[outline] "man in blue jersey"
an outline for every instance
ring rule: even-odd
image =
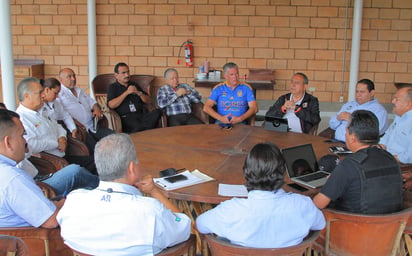
[[[246,123],[246,119],[257,113],[258,109],[252,87],[248,84],[239,82],[239,73],[238,66],[234,63],[225,63],[223,67],[224,76],[226,81],[215,86],[212,90],[211,94],[205,104],[203,110],[209,115],[215,119],[217,123],[229,124]],[[213,110],[213,105],[217,105],[217,111]]]

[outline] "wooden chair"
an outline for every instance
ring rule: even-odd
[[[60,228],[48,229],[43,228],[27,227],[16,227],[12,228],[0,228],[0,232],[1,234],[19,237],[22,239],[27,246],[30,255],[41,256],[49,256],[53,255],[66,256],[71,256],[72,254],[71,250],[64,244],[63,240],[60,235]]]
[[[317,135],[317,131],[319,126],[319,123],[315,125],[309,130],[308,134],[313,135],[317,136],[315,135]]]
[[[319,231],[311,231],[308,235],[300,244],[293,246],[282,248],[255,248],[245,247],[233,244],[227,241],[222,240],[213,235],[209,234],[203,235],[206,241],[211,252],[211,256],[253,256],[257,255],[262,256],[273,256],[277,255],[288,256],[295,256],[310,255],[311,248],[312,244],[319,235]]]
[[[37,186],[39,186],[45,196],[45,197],[50,199],[57,196],[53,188],[49,185],[45,183],[40,181],[36,181]]]
[[[334,139],[335,135],[335,130],[334,130],[329,127],[325,129],[318,134],[318,136],[323,137],[330,139]]]
[[[399,212],[389,214],[377,215],[370,215],[356,214],[327,209],[323,210],[327,223],[326,229],[322,231],[321,236],[314,242],[314,250],[322,253],[325,255],[370,255],[379,256],[396,255],[398,251],[402,234],[412,212],[412,208],[408,208]]]
[[[101,106],[102,110],[108,121],[108,127],[117,132],[122,132],[122,128],[120,116],[115,111],[110,109],[107,105],[107,91],[110,85],[116,81],[114,74],[102,74],[97,76],[92,80],[93,92],[96,100],[99,104]],[[147,94],[153,98],[153,88],[151,85],[155,78],[155,76],[149,75],[131,75],[129,80],[139,85]],[[150,104],[152,105],[147,105],[148,110],[150,111],[154,109],[156,105]],[[159,127],[163,127],[164,119],[162,116],[162,120],[159,123]]]
[[[187,241],[183,242],[172,247],[167,248],[160,252],[160,253],[156,254],[156,256],[184,256],[182,255],[189,256],[193,256],[195,255],[196,245],[196,239],[195,235],[191,235]],[[93,255],[82,253],[72,249],[73,255],[74,256],[93,256]]]
[[[61,169],[69,164],[64,158],[56,156],[46,152],[41,152],[36,156],[31,156],[29,159],[38,170],[40,175],[45,175],[51,173],[53,173]]]
[[[14,255],[23,256],[29,255],[29,252],[27,246],[22,239],[18,238],[19,237],[4,235],[0,235],[0,255],[11,256],[16,256]]]

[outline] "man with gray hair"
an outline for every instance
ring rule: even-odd
[[[93,173],[96,173],[93,156],[69,156],[65,154],[67,145],[66,130],[54,120],[44,117],[41,112],[43,104],[43,89],[38,79],[33,77],[29,77],[20,81],[18,85],[18,95],[20,103],[16,111],[19,115],[26,132],[25,138],[28,144],[30,152],[34,154],[44,151],[57,156],[65,158],[69,163],[79,164]]]
[[[125,134],[114,134],[106,137],[97,143],[95,151],[95,158],[100,180],[99,186],[92,190],[81,189],[73,191],[68,195],[64,206],[59,213],[57,218],[61,228],[61,234],[68,246],[80,252],[95,255],[155,255],[165,248],[187,240],[190,234],[191,226],[191,221],[157,189],[151,176],[142,176],[142,171],[137,158],[137,154],[131,138]],[[142,192],[151,196],[151,197],[142,196]]]
[[[258,109],[252,87],[248,84],[239,82],[239,70],[237,64],[230,62],[223,65],[223,70],[226,81],[223,83],[218,84],[213,88],[211,93],[204,106],[204,112],[216,119],[216,123],[229,125],[240,123],[246,123],[247,119],[257,113]],[[217,111],[213,110],[213,105],[217,105]]]
[[[164,77],[166,81],[166,85],[162,86],[159,90],[157,94],[157,99],[159,107],[166,110],[168,127],[169,126],[187,125],[194,124],[200,124],[203,123],[192,114],[191,103],[199,103],[201,100],[201,96],[195,89],[191,87],[187,84],[179,83],[179,76],[177,70],[173,68],[168,68],[164,73]]]

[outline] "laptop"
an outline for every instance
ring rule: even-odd
[[[320,171],[319,167],[313,148],[311,144],[306,144],[302,145],[281,149],[286,162],[287,172],[291,180],[299,184],[302,184],[312,188],[317,188],[323,186],[326,182],[327,178],[330,173],[324,171]]]
[[[286,132],[289,130],[288,121],[289,120],[277,117],[275,117],[265,116],[265,122],[264,129],[269,130],[282,132]]]

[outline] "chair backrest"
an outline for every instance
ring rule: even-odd
[[[15,255],[22,256],[29,255],[29,252],[27,246],[22,239],[18,238],[19,237],[4,235],[0,235],[0,255],[14,256]]]
[[[323,210],[327,223],[326,230],[322,233],[320,237],[316,242],[316,246],[320,246],[321,250],[324,250],[325,254],[342,255],[373,255],[377,256],[382,255],[395,255],[399,247],[401,237],[408,219],[412,212],[412,208],[408,208],[399,212],[389,214],[377,215],[370,215],[356,214],[338,211],[331,209],[325,209]]]
[[[184,256],[182,255],[189,256],[193,256],[195,255],[196,247],[196,239],[195,235],[191,235],[187,241],[183,242],[172,247],[167,248],[160,252],[160,253],[156,254],[156,256]],[[73,256],[94,256],[92,255],[83,253],[73,249],[71,249],[73,253]]]
[[[184,242],[183,242],[172,247],[167,248],[160,252],[161,253],[156,254],[156,256],[184,256],[182,255],[189,256],[194,256],[196,252],[196,238],[194,234],[190,235],[189,239]]]
[[[257,255],[262,256],[272,256],[276,255],[289,256],[301,256],[305,253],[310,251],[313,242],[319,235],[319,231],[311,231],[308,235],[300,244],[293,246],[282,248],[253,248],[236,245],[218,238],[215,236],[207,233],[204,237],[210,249],[212,256],[253,256]]]
[[[66,256],[72,256],[71,250],[65,245],[63,240],[60,235],[60,228],[48,229],[43,228],[27,227],[16,227],[14,228],[0,228],[0,233],[6,235],[15,236],[21,238],[27,246],[29,251],[30,255],[49,256],[53,255]]]
[[[312,127],[308,132],[308,134],[313,135],[317,136],[315,135],[317,135],[317,131],[319,126],[319,124],[317,124],[313,126]]]

